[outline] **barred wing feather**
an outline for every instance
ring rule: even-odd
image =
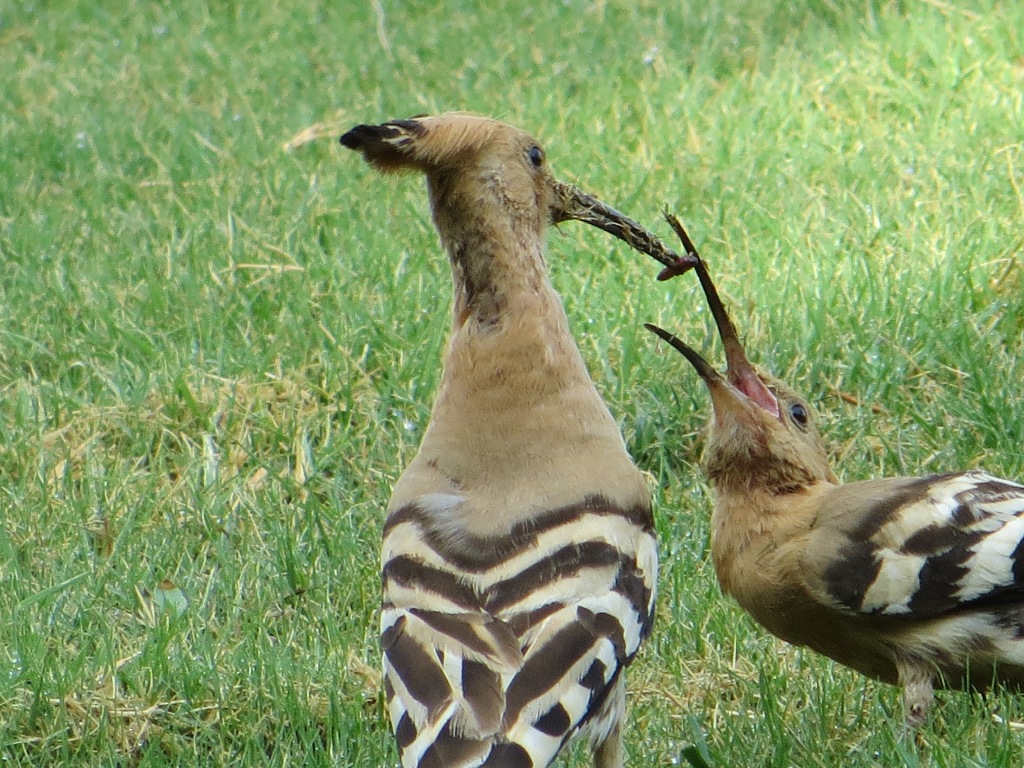
[[[1014,602],[1024,602],[1024,486],[977,471],[961,473],[863,482],[844,486],[831,493],[802,546],[805,584],[819,599],[845,612],[919,619]]]
[[[389,518],[384,534],[382,635],[386,694],[404,768],[495,766],[543,767],[549,765],[565,743],[584,732],[600,740],[621,716],[621,671],[631,661],[651,626],[657,558],[650,508],[621,509],[600,495],[539,515],[498,539],[479,538],[453,531],[451,509],[441,507],[463,503],[457,496],[424,499],[397,510]]]

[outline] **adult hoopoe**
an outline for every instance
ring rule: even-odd
[[[840,486],[832,472],[808,402],[788,386],[751,366],[703,262],[695,267],[725,347],[728,371],[724,377],[677,337],[655,326],[646,326],[688,358],[710,391],[713,407],[704,461],[716,497],[712,525],[712,554],[720,586],[768,630],[785,641],[810,648],[871,677],[903,687],[906,722],[915,726],[925,721],[936,686],[984,689],[997,680],[1015,687],[1024,684],[1024,486],[977,471],[863,481]],[[679,223],[669,216],[689,255],[697,254]]]
[[[512,767],[548,766],[565,744],[578,735],[588,736],[599,768],[621,767],[625,671],[652,625],[657,559],[648,487],[627,452],[618,428],[590,379],[570,332],[561,302],[549,282],[543,254],[543,237],[548,224],[575,218],[600,226],[669,264],[679,260],[633,222],[550,176],[543,150],[530,135],[506,124],[473,115],[449,114],[354,127],[340,139],[380,171],[414,170],[426,174],[433,219],[450,260],[454,285],[453,323],[442,379],[420,449],[394,487],[384,531],[382,551],[383,604],[381,622],[387,704],[404,768],[491,766]]]

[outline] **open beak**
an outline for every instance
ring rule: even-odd
[[[710,391],[727,386],[726,380],[702,357],[692,348],[683,342],[673,334],[659,327],[649,323],[645,323],[644,328],[658,336],[687,358],[707,385]]]
[[[756,406],[691,347],[687,345],[673,334],[653,324],[645,323],[644,327],[667,342],[690,362],[706,385],[712,400],[716,422],[721,425],[732,419],[738,419],[741,424],[756,424]]]
[[[687,251],[696,261],[694,267],[725,348],[727,364],[727,371],[724,378],[693,350],[671,334],[650,324],[644,326],[667,341],[687,358],[707,385],[712,395],[717,411],[724,391],[733,389],[776,418],[780,418],[780,410],[777,398],[765,385],[746,356],[735,328],[708,273],[705,263],[701,260],[681,224],[675,216],[666,213],[666,219],[679,236]]]
[[[665,266],[658,279],[662,280],[684,273],[699,264],[699,258],[690,254],[680,256],[666,246],[651,232],[635,221],[574,186],[555,181],[555,192],[551,212],[551,223],[556,224],[570,220],[577,220],[599,228],[620,239],[639,252],[647,254]]]

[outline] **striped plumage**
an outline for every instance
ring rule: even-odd
[[[995,680],[1016,687],[1024,686],[1024,486],[979,471],[839,484],[830,469],[808,402],[783,383],[757,371],[748,361],[703,263],[696,268],[726,349],[728,370],[722,377],[692,349],[664,330],[647,326],[685,355],[708,386],[714,406],[704,461],[716,495],[712,527],[712,554],[721,587],[762,625],[785,641],[809,647],[873,678],[903,686],[907,722],[916,725],[925,720],[935,687],[987,689]],[[670,217],[690,253],[696,254],[677,221]]]
[[[404,768],[541,767],[551,764],[561,747],[580,734],[590,738],[598,768],[622,766],[623,674],[652,625],[657,559],[648,487],[629,457],[616,424],[592,383],[570,333],[561,302],[548,280],[543,255],[543,233],[550,223],[574,218],[614,231],[622,226],[635,235],[633,222],[613,220],[615,212],[552,179],[536,140],[514,127],[471,115],[443,115],[354,128],[341,141],[381,170],[416,169],[426,174],[434,221],[451,262],[455,292],[452,330],[441,383],[420,449],[393,489],[382,544],[383,609],[381,617],[386,699]]]
[[[417,757],[431,749],[441,765],[474,765],[490,755],[487,765],[547,765],[579,725],[590,725],[591,739],[601,743],[622,716],[622,672],[650,628],[656,559],[649,507],[642,503],[630,510],[597,495],[515,525],[507,536],[475,537],[452,546],[438,526],[461,498],[438,494],[439,498],[424,497],[391,512],[385,529],[383,575],[386,595],[382,623],[391,716],[408,765],[434,765]],[[505,742],[492,754],[497,733]],[[465,763],[451,759],[466,754]]]

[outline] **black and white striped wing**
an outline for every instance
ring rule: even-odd
[[[461,496],[434,494],[394,511],[386,524],[382,559],[384,592],[382,623],[386,697],[404,768],[491,766],[547,767],[564,744],[581,732],[600,742],[621,716],[620,675],[651,628],[657,560],[650,508],[623,510],[600,496],[540,515],[499,539],[468,536],[457,526]]]
[[[805,548],[805,578],[812,591],[824,601],[846,612],[918,619],[999,604],[1024,603],[1024,486],[977,471],[963,473],[856,483],[837,489],[814,525]]]

